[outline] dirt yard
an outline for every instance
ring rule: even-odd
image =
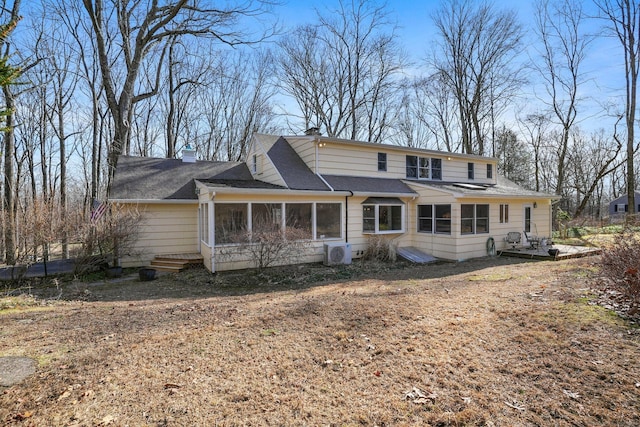
[[[0,390],[0,423],[24,426],[267,426],[299,425],[372,426],[640,426],[640,330],[638,326],[593,303],[592,288],[598,284],[596,257],[560,262],[529,262],[505,258],[473,260],[465,263],[396,268],[372,265],[330,269],[318,266],[271,270],[268,274],[238,273],[214,276],[200,269],[162,277],[152,282],[92,283],[73,282],[29,289],[36,297],[17,296],[0,298],[0,356],[30,356],[37,361],[36,374],[18,385]]]

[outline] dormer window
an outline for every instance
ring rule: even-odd
[[[486,174],[487,179],[492,179],[493,177],[493,171],[492,164],[487,164],[487,176]]]
[[[469,180],[473,180],[474,178],[474,163],[470,162],[468,164],[468,178]]]
[[[437,158],[431,158],[415,156],[406,156],[406,177],[409,179],[432,180],[442,180],[442,160]]]

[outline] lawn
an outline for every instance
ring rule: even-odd
[[[499,258],[398,268],[371,264],[340,268],[313,266],[275,269],[265,274],[243,273],[212,275],[201,269],[163,276],[153,282],[85,283],[77,281],[29,290],[35,297],[0,298],[0,356],[21,355],[37,359],[37,373],[20,384],[0,390],[0,421],[9,425],[58,426],[158,426],[263,425],[408,426],[423,425],[446,426],[640,426],[640,328],[609,310],[594,304],[593,288],[598,284],[596,257],[557,262],[527,262],[517,259]]]

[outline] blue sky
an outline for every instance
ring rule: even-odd
[[[601,112],[600,104],[614,100],[618,102],[624,83],[622,50],[617,39],[609,37],[600,37],[589,47],[588,56],[583,65],[585,83],[582,85],[583,107],[584,112],[581,127],[588,129],[595,129],[602,126],[609,126],[605,120],[593,121],[592,116]],[[390,0],[386,2],[391,17],[397,20],[399,41],[418,68],[427,55],[430,44],[438,37],[430,16],[441,5],[440,0]],[[338,0],[291,0],[276,8],[276,14],[284,25],[291,26],[310,23],[316,19],[315,7],[323,12],[334,8],[338,4]],[[534,46],[536,42],[534,30],[535,1],[507,0],[497,0],[492,3],[499,9],[514,10],[525,30],[525,50],[522,59],[536,60]],[[525,108],[530,108],[536,104],[533,81],[525,90],[522,102]],[[593,19],[588,22],[588,30],[595,34],[601,34],[604,21]],[[587,1],[583,3],[586,12],[593,16],[597,15],[597,10],[593,2]],[[540,95],[540,87],[536,91]]]

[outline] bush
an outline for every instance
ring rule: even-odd
[[[396,251],[394,245],[386,238],[379,236],[370,236],[368,240],[368,246],[364,253],[363,258],[366,260],[374,260],[384,262],[392,262],[396,260]]]
[[[630,308],[629,313],[633,314],[638,311],[640,303],[640,259],[637,254],[640,254],[640,239],[636,233],[625,231],[615,236],[613,245],[605,250],[601,258],[601,270],[603,274],[630,302]]]

